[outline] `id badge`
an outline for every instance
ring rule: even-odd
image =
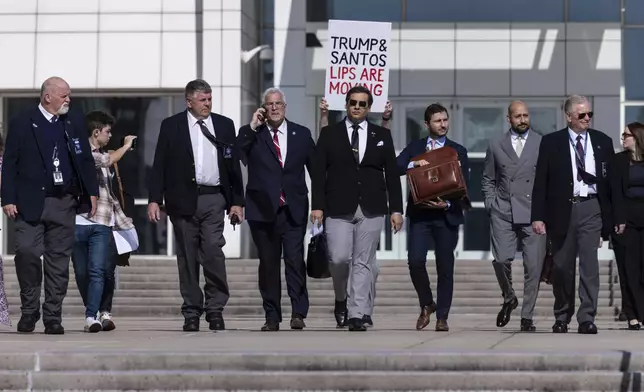
[[[230,147],[226,147],[224,151],[224,157],[225,159],[229,159],[232,158],[232,149]]]
[[[64,182],[62,172],[58,171],[54,171],[53,176],[54,185],[63,185]]]
[[[582,185],[580,191],[580,197],[587,197],[588,195],[588,186],[586,185]]]

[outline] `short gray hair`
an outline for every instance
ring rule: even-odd
[[[283,102],[286,103],[286,99],[285,95],[283,91],[276,87],[271,87],[264,91],[263,95],[262,96],[262,102],[265,103],[268,96],[276,93],[281,95],[282,99]]]
[[[584,96],[580,95],[571,95],[565,100],[564,105],[564,110],[566,113],[570,113],[572,109],[573,106],[590,102],[588,98]]]
[[[199,79],[190,81],[185,88],[185,98],[188,98],[199,92],[207,94],[213,92],[211,87],[205,80]]]

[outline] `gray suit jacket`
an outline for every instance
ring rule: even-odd
[[[488,212],[496,214],[516,224],[531,224],[531,206],[533,185],[541,137],[536,131],[530,129],[520,159],[516,154],[512,144],[510,131],[505,132],[502,136],[490,142],[486,154],[484,171],[482,181],[482,189],[485,199],[485,206]]]

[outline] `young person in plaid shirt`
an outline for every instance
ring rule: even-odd
[[[89,142],[94,160],[99,188],[99,197],[95,215],[90,218],[85,214],[76,215],[75,242],[72,254],[72,261],[74,266],[75,278],[86,309],[85,332],[98,332],[104,329],[101,320],[107,320],[105,330],[115,329],[110,315],[98,315],[110,260],[110,244],[113,239],[112,230],[128,230],[134,227],[131,219],[124,214],[117,198],[112,190],[109,168],[118,161],[132,148],[132,144],[136,136],[126,136],[123,147],[110,153],[104,150],[111,137],[111,129],[115,119],[108,114],[100,111],[96,111],[86,114],[86,120],[88,130]]]

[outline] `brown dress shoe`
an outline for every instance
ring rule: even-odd
[[[435,330],[438,332],[447,332],[449,331],[449,327],[447,321],[445,320],[437,320]]]
[[[421,312],[419,316],[417,321],[416,328],[417,330],[421,330],[425,328],[430,322],[430,315],[435,312],[436,308],[436,304],[432,302],[432,304],[424,306],[421,308]]]

